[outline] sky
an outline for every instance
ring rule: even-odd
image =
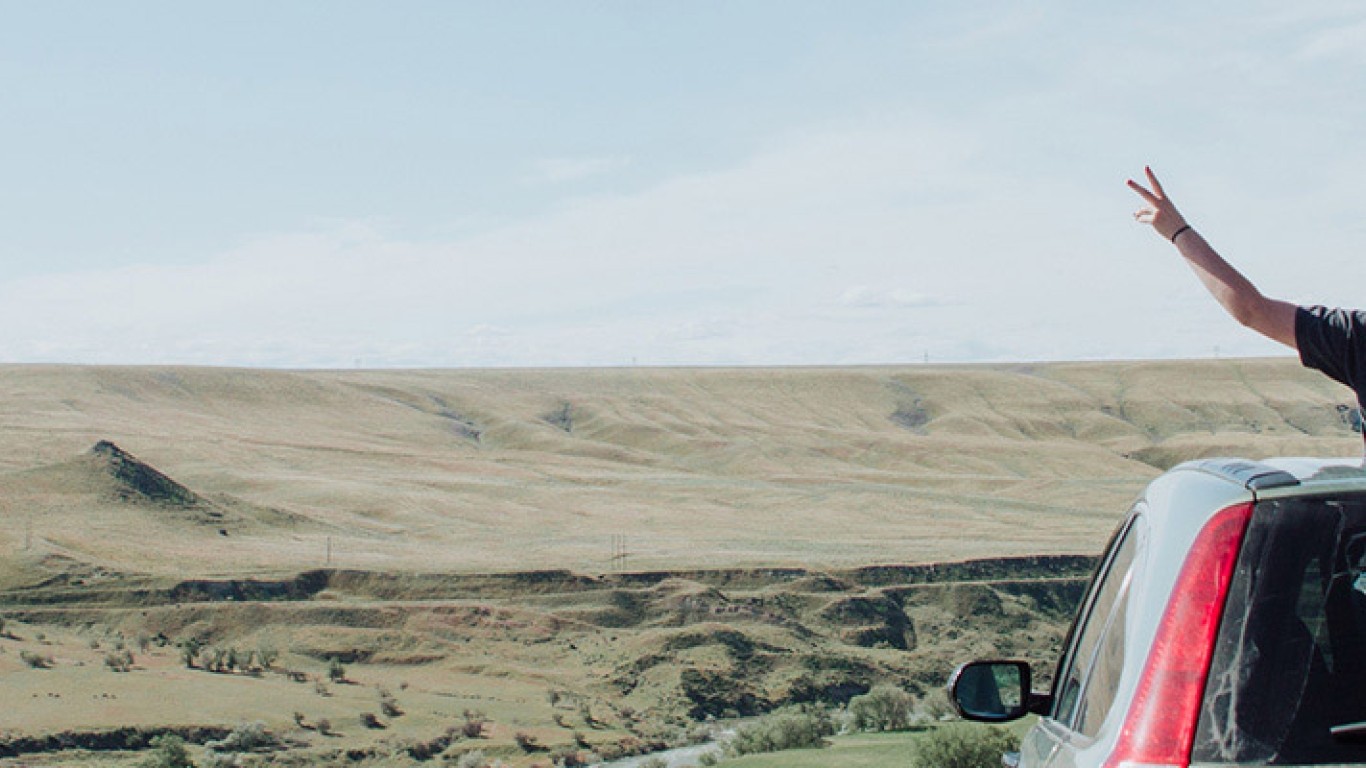
[[[1303,304],[1366,305],[1366,5],[1328,0],[1110,3],[742,0],[449,2],[0,2],[0,363],[169,364],[295,368],[852,365],[1231,357],[1293,354],[1226,319],[1170,245],[1131,218],[1140,201],[1123,183],[1151,164],[1186,217],[1266,294]]]

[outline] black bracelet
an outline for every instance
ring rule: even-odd
[[[1176,243],[1176,241],[1179,236],[1192,229],[1191,225],[1187,224],[1179,229],[1172,235],[1170,239],[1172,243]]]

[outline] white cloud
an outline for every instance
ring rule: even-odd
[[[567,157],[545,158],[532,162],[532,172],[529,177],[529,181],[555,184],[564,183],[607,174],[624,168],[630,165],[630,159],[625,157],[611,156],[599,156],[595,157]]]
[[[942,303],[926,295],[901,289],[889,289],[863,285],[859,285],[845,290],[837,300],[837,305],[848,308],[885,308],[902,309],[931,307]]]

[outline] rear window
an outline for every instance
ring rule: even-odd
[[[1192,762],[1300,765],[1366,762],[1366,743],[1333,738],[1330,728],[1366,722],[1366,495],[1341,498],[1293,499],[1261,502],[1256,506],[1231,584],[1208,681],[1192,756]]]

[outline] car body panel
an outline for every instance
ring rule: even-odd
[[[1298,497],[1322,497],[1366,493],[1366,469],[1361,458],[1345,459],[1284,458],[1265,461],[1237,459],[1208,459],[1181,464],[1152,481],[1122,521],[1118,531],[1142,531],[1129,571],[1128,592],[1122,595],[1125,612],[1122,633],[1123,658],[1114,687],[1113,701],[1098,727],[1088,727],[1089,735],[1076,730],[1063,696],[1055,689],[1053,708],[1022,739],[1019,768],[1094,768],[1103,765],[1114,748],[1175,585],[1191,547],[1203,528],[1221,511],[1235,505],[1265,500]],[[1094,581],[1080,607],[1057,671],[1055,687],[1071,664],[1080,636],[1097,617],[1091,615],[1099,581]],[[1118,535],[1100,561],[1097,576],[1107,577]],[[1087,667],[1083,689],[1091,684],[1093,668]]]

